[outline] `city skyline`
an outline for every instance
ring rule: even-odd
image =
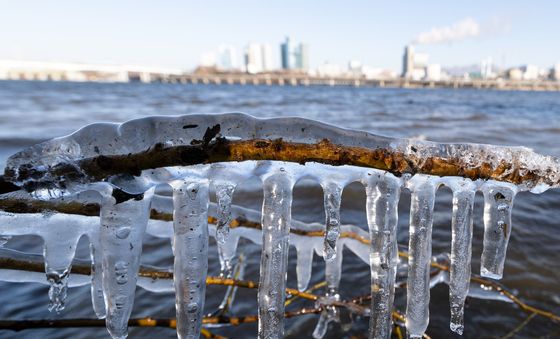
[[[532,2],[531,5],[548,9],[537,14],[528,10],[528,6],[517,4],[503,6],[476,1],[468,5],[439,2],[428,4],[409,4],[399,11],[395,5],[378,6],[359,1],[350,6],[329,2],[314,5],[291,2],[273,3],[264,7],[253,1],[243,1],[233,4],[218,1],[202,4],[185,4],[173,2],[158,6],[145,2],[124,2],[112,5],[108,2],[98,2],[94,5],[60,1],[57,6],[31,1],[5,4],[0,17],[0,28],[5,34],[0,37],[0,58],[13,59],[149,65],[193,70],[198,64],[202,54],[224,44],[243,49],[252,41],[272,45],[275,66],[279,64],[279,53],[276,46],[287,36],[306,43],[310,49],[309,68],[317,68],[325,62],[344,66],[354,59],[366,65],[388,69],[401,73],[403,46],[413,43],[423,52],[431,55],[431,62],[447,67],[479,64],[482,59],[493,58],[495,66],[502,68],[531,64],[541,67],[550,67],[560,62],[560,46],[553,43],[559,24],[553,17],[560,5],[553,2]]]

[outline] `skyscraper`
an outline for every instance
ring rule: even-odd
[[[412,74],[415,67],[414,64],[414,50],[413,46],[409,45],[405,47],[405,49],[403,57],[403,64],[402,77],[406,78],[411,77]]]
[[[295,54],[294,47],[289,37],[286,37],[285,42],[281,44],[281,60],[282,68],[287,70],[289,69],[293,69],[295,66]]]
[[[234,47],[230,45],[220,45],[218,52],[218,61],[217,65],[219,69],[226,70],[231,70],[237,67],[237,63],[236,52]]]
[[[273,61],[272,48],[270,44],[262,44],[261,46],[262,60],[262,70],[265,71],[269,71],[273,69]]]
[[[288,36],[286,39],[281,45],[281,60],[282,68],[286,70],[296,69],[305,70],[309,68],[309,44],[300,43],[296,47]]]
[[[246,71],[251,74],[258,73],[263,71],[263,58],[262,49],[260,44],[251,43],[247,47],[245,55],[245,59]]]
[[[296,66],[298,69],[305,70],[309,69],[309,45],[307,44],[302,43],[298,45],[297,54],[297,66]]]

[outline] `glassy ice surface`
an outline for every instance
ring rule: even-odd
[[[262,210],[262,248],[258,297],[258,314],[259,318],[258,331],[259,338],[282,338],[284,333],[284,312],[285,288],[288,256],[289,236],[291,217],[292,192],[293,184],[292,177],[282,168],[276,173],[268,173],[263,180],[263,188],[264,194]]]
[[[436,178],[429,176],[416,175],[409,180],[408,185],[411,192],[410,224],[409,229],[410,236],[409,241],[408,275],[407,288],[406,327],[408,335],[412,338],[421,338],[427,328],[429,320],[430,278],[430,264],[432,252],[431,243],[431,238],[433,219],[433,210],[437,185]]]
[[[517,190],[515,186],[502,183],[487,182],[482,188],[484,196],[484,230],[483,251],[481,259],[481,276],[496,279],[501,279],[503,275],[503,270],[505,262],[507,247],[512,228],[511,215],[513,203]]]
[[[376,171],[369,174],[365,181],[366,191],[366,209],[370,239],[371,301],[369,332],[369,338],[390,338],[392,329],[392,315],[394,295],[394,288],[398,257],[397,231],[398,215],[398,204],[400,193],[401,181],[390,174]]]
[[[132,199],[118,203],[112,198],[101,206],[100,220],[101,225],[100,234],[100,247],[102,255],[102,281],[105,301],[107,329],[113,338],[125,338],[128,334],[127,327],[133,305],[142,248],[142,242],[150,212],[150,202],[153,195],[153,188],[137,199]]]
[[[208,267],[208,221],[207,217],[208,203],[208,180],[185,179],[184,181],[173,182],[174,223],[173,252],[175,258],[174,265],[174,280],[176,300],[177,326],[177,333],[179,338],[195,339],[199,337],[202,324],[206,286],[206,279]]]
[[[456,179],[450,187],[453,191],[452,236],[450,266],[450,281],[449,285],[450,305],[451,320],[450,321],[450,329],[459,334],[463,334],[464,322],[463,317],[465,300],[469,290],[471,271],[472,241],[473,229],[473,211],[475,192],[475,186],[469,179]]]
[[[336,244],[340,234],[340,207],[343,186],[342,188],[337,182],[328,182],[323,185],[324,195],[324,205],[326,220],[326,225],[324,247],[324,256],[325,260],[334,260],[337,252],[337,248]]]

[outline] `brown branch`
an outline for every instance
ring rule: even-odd
[[[65,182],[75,180],[82,182],[90,182],[104,180],[113,175],[122,174],[137,176],[144,170],[173,166],[184,166],[222,162],[257,160],[269,160],[286,161],[303,164],[310,162],[316,162],[332,165],[351,165],[388,171],[398,176],[419,173],[440,176],[458,176],[473,179],[490,179],[517,184],[525,184],[531,187],[540,182],[557,187],[560,183],[554,174],[559,168],[551,168],[547,171],[532,168],[517,158],[513,164],[500,158],[496,167],[489,159],[474,166],[465,161],[459,156],[435,156],[416,154],[414,146],[410,153],[390,148],[369,148],[338,145],[326,139],[316,143],[303,143],[291,142],[280,139],[273,140],[263,139],[237,140],[228,140],[224,138],[217,138],[211,141],[207,141],[192,145],[168,146],[157,144],[143,152],[120,155],[101,155],[80,160],[75,163],[60,163],[42,171],[28,164],[6,169],[4,181],[13,182],[26,182],[25,188],[30,191],[43,187],[48,188],[65,186]],[[480,150],[480,159],[487,159]]]

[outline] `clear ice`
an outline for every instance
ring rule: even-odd
[[[517,190],[515,186],[502,183],[487,182],[483,185],[482,190],[484,197],[484,227],[483,250],[481,260],[481,276],[497,279],[502,279],[507,247],[512,227],[511,216],[512,206]]]
[[[208,181],[204,179],[187,179],[180,181],[176,181],[171,184],[173,188],[174,220],[173,224],[174,232],[173,240],[174,268],[174,281],[176,297],[177,333],[179,338],[195,339],[199,337],[202,324],[206,286],[206,279],[208,267],[208,221],[207,217],[208,205]]]
[[[398,205],[400,194],[401,181],[393,176],[379,171],[370,173],[365,182],[366,190],[366,209],[370,240],[371,297],[372,295],[369,330],[369,338],[390,338],[392,329],[392,308],[394,297],[395,280],[398,261],[397,229],[398,217]]]
[[[150,212],[150,202],[153,195],[153,189],[149,189],[140,197],[122,202],[118,202],[113,199],[109,199],[101,206],[100,219],[100,247],[102,262],[102,282],[105,300],[106,318],[106,326],[112,338],[126,338],[128,334],[128,321],[133,307],[142,247],[142,242]]]
[[[289,237],[291,218],[292,190],[294,182],[289,173],[283,168],[270,170],[263,179],[263,189],[264,193],[262,209],[262,248],[258,297],[258,332],[259,338],[282,338],[284,334],[284,313],[285,289],[288,255]]]
[[[407,293],[406,322],[406,327],[409,338],[421,338],[427,328],[429,320],[430,276],[430,265],[432,254],[432,243],[431,239],[433,219],[433,212],[435,197],[437,186],[432,177],[419,175],[411,178],[408,182],[408,187],[411,192],[410,223],[409,230],[409,247]]]
[[[560,160],[540,155],[526,148],[468,144],[440,144],[424,141],[386,138],[359,131],[353,131],[299,118],[258,119],[239,113],[210,115],[162,116],[134,120],[121,124],[93,124],[65,137],[53,139],[29,148],[10,157],[5,172],[16,185],[37,188],[32,194],[36,199],[84,199],[101,205],[100,217],[52,213],[11,214],[0,210],[0,248],[12,236],[35,233],[44,239],[45,274],[0,269],[0,281],[32,281],[49,284],[50,309],[62,311],[69,286],[79,286],[90,283],[92,302],[97,317],[106,319],[107,328],[114,339],[127,337],[127,323],[132,310],[136,285],[153,292],[176,292],[177,332],[181,338],[198,338],[203,316],[207,267],[208,235],[217,240],[222,276],[230,276],[239,240],[244,238],[262,246],[258,299],[258,332],[260,338],[281,338],[284,332],[284,305],[289,245],[294,246],[297,254],[296,270],[298,290],[305,291],[311,278],[314,252],[325,259],[327,292],[317,303],[324,308],[312,336],[320,339],[326,334],[329,322],[338,321],[338,309],[331,304],[340,299],[339,290],[343,250],[348,249],[370,266],[372,298],[369,329],[369,338],[387,338],[391,337],[395,277],[398,266],[397,230],[398,206],[401,189],[411,190],[406,325],[410,337],[421,337],[429,324],[429,288],[442,281],[449,284],[451,317],[450,328],[460,334],[463,330],[464,305],[466,296],[505,300],[497,291],[488,291],[470,283],[474,195],[479,189],[484,195],[484,240],[480,271],[484,277],[502,278],[507,245],[511,232],[511,212],[517,191],[541,192],[560,183]],[[303,164],[273,161],[250,161],[153,168],[136,173],[110,176],[101,181],[91,177],[78,166],[80,160],[101,155],[123,155],[142,152],[153,147],[208,145],[210,137],[231,140],[266,139],[308,144],[329,141],[333,144],[374,149],[382,148],[399,152],[405,156],[456,159],[466,168],[477,169],[484,163],[496,169],[504,163],[514,163],[523,173],[530,170],[534,177],[516,185],[495,181],[405,174],[399,177],[385,171],[351,166],[332,166],[310,162]],[[453,190],[451,270],[430,278],[431,244],[434,198],[440,184]],[[137,277],[144,232],[154,236],[173,239],[174,282]],[[311,179],[323,187],[325,223],[304,223],[291,218],[292,188],[300,179]],[[352,182],[360,182],[365,186],[368,232],[358,226],[342,224],[340,218],[341,195],[344,188]],[[261,213],[232,204],[232,197],[238,186],[253,178],[261,179],[264,195]],[[78,240],[85,235],[90,240],[92,277],[69,274]],[[262,230],[239,226],[229,229],[232,218],[261,221]],[[149,220],[150,208],[174,215],[174,221]],[[155,187],[172,185],[173,198],[154,195]],[[57,177],[55,168],[75,168],[75,177]],[[324,233],[324,238],[290,233],[290,229]],[[369,240],[369,245],[340,235],[349,231]],[[216,203],[209,203],[210,188],[216,192]],[[209,226],[207,216],[212,216],[217,223]],[[0,198],[22,198],[10,193]]]

